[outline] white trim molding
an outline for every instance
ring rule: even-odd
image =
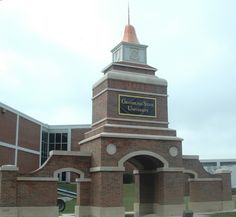
[[[75,181],[79,183],[84,182],[91,182],[91,179],[89,178],[76,178],[76,180]]]
[[[187,174],[191,174],[194,175],[194,179],[197,179],[198,177],[198,175],[195,171],[187,169],[185,169],[184,168],[183,173]]]
[[[150,96],[150,95],[154,96],[165,97],[169,96],[166,94],[161,94],[150,92],[135,91],[131,90],[116,89],[114,88],[106,88],[100,92],[93,97],[92,96],[92,100],[93,100],[101,95],[107,91],[120,92],[128,93],[137,94],[146,95]]]
[[[163,163],[165,168],[169,167],[169,163],[168,162],[165,158],[158,154],[150,151],[142,150],[140,151],[138,151],[132,152],[122,157],[118,162],[118,167],[124,167],[124,163],[129,159],[136,156],[143,155],[150,156],[155,158],[159,160]]]
[[[157,76],[151,75],[143,74],[132,72],[114,70],[110,70],[112,71],[107,72],[102,78],[93,85],[93,88],[95,88],[103,82],[108,79],[113,80],[130,81],[138,83],[150,84],[154,85],[167,86],[167,81],[164,79],[158,78]]]
[[[17,177],[17,181],[41,181],[39,182],[43,181],[47,181],[48,183],[48,181],[57,182],[58,180],[58,178],[50,177]]]
[[[184,168],[180,167],[171,167],[167,168],[163,167],[161,168],[157,168],[156,172],[183,172],[184,170]]]
[[[19,171],[19,168],[14,165],[3,165],[0,167],[0,171]]]
[[[121,172],[125,171],[125,167],[122,166],[118,167],[120,166],[116,167],[111,167],[113,166],[109,167],[108,166],[106,167],[94,167],[90,168],[90,172]]]
[[[169,122],[159,121],[152,121],[140,119],[130,119],[126,118],[128,119],[124,118],[114,118],[106,117],[108,118],[104,118],[92,124],[92,126],[98,125],[99,124],[105,121],[109,121],[109,120],[113,121],[117,121],[132,122],[148,123],[153,124],[167,124],[168,126]]]
[[[199,156],[197,155],[184,155],[183,154],[182,159],[191,160],[199,160]]]
[[[86,152],[74,151],[65,151],[53,150],[49,152],[49,156],[57,156],[55,155],[64,156],[79,156],[90,157],[92,156],[91,153]]]
[[[79,142],[80,145],[89,141],[91,141],[98,138],[102,137],[106,138],[118,138],[135,139],[139,139],[152,140],[156,140],[173,141],[183,141],[183,139],[178,137],[172,136],[162,136],[154,135],[136,134],[118,133],[102,132],[104,133],[101,133],[83,140]]]
[[[196,182],[194,181],[198,182],[202,182],[217,181],[222,181],[222,178],[193,178],[195,179],[190,178],[190,179],[187,180],[191,182]]]
[[[81,178],[84,178],[84,174],[85,175],[83,171],[73,168],[60,168],[62,169],[55,170],[53,174],[53,177],[57,178],[55,177],[57,177],[59,173],[66,172],[73,172],[80,175]]]

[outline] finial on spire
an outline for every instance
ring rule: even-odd
[[[140,44],[139,43],[138,39],[136,35],[135,29],[130,23],[130,7],[129,0],[128,1],[128,23],[125,27],[125,29],[123,39],[122,41],[130,43]]]

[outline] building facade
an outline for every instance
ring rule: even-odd
[[[139,43],[134,27],[128,23],[125,28],[123,40],[112,50],[112,63],[103,70],[104,76],[93,85],[92,112],[92,124],[90,129],[89,126],[78,127],[49,126],[31,121],[26,117],[2,106],[1,119],[1,134],[3,151],[9,151],[8,163],[19,166],[23,172],[29,172],[31,168],[21,166],[20,161],[24,152],[27,164],[34,158],[36,166],[42,164],[38,169],[23,175],[16,166],[3,165],[0,169],[0,216],[6,217],[10,216],[17,217],[33,216],[38,217],[58,217],[58,210],[56,206],[58,173],[63,172],[74,172],[78,174],[77,185],[77,199],[75,210],[75,217],[93,216],[100,217],[125,217],[125,211],[123,203],[123,178],[128,165],[132,165],[135,183],[135,200],[134,207],[135,217],[181,216],[185,210],[184,197],[185,188],[189,195],[189,208],[195,212],[203,212],[229,210],[235,209],[232,199],[230,173],[224,169],[214,174],[207,173],[196,155],[182,155],[182,139],[177,136],[176,130],[169,128],[167,81],[155,75],[156,69],[147,64],[146,46]]]
[[[54,150],[75,151],[79,151],[80,148],[78,142],[84,138],[84,133],[91,129],[90,125],[51,125],[45,124],[2,103],[0,103],[0,165],[8,164],[18,166],[20,173],[27,173],[37,169],[47,160],[50,151]],[[63,181],[69,180],[69,174],[62,173],[60,179]]]

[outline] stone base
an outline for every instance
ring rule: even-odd
[[[189,209],[194,211],[195,212],[213,212],[218,211],[233,210],[234,208],[234,202],[232,201],[211,201],[209,202],[189,202]]]
[[[147,204],[141,203],[142,204],[136,203],[134,203],[134,207],[135,217],[151,217],[170,216],[182,216],[184,209],[184,204],[170,205],[164,205],[148,203]]]
[[[57,206],[53,207],[55,206],[51,207],[0,207],[0,216],[3,217],[58,217],[59,215],[58,207]]]
[[[135,211],[134,217],[140,217],[145,215],[154,213],[153,210],[153,204],[151,203],[134,203],[134,213]]]
[[[18,217],[18,208],[16,207],[0,207],[0,216],[3,217]]]
[[[232,210],[236,209],[235,208],[234,203],[234,201],[225,201],[221,202],[223,203],[223,211]]]
[[[183,204],[177,204],[167,205],[155,204],[153,205],[154,209],[154,213],[156,213],[158,217],[159,216],[182,216],[183,214],[184,209],[185,211],[185,205]]]
[[[125,211],[124,207],[103,207],[85,206],[75,206],[75,217],[85,217],[89,216],[94,217],[124,217],[125,215]]]

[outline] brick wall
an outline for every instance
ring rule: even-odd
[[[1,146],[0,147],[0,166],[6,164],[14,165],[15,163],[15,150],[13,149]]]
[[[222,182],[220,181],[190,181],[190,190],[189,188],[190,194],[190,202],[199,202],[216,201],[221,201],[222,199]]]
[[[80,145],[78,143],[85,138],[84,135],[84,134],[90,130],[90,128],[83,128],[79,129],[72,129],[71,132],[71,150],[74,151],[79,151],[80,149]]]
[[[16,139],[16,126],[17,118],[16,114],[13,113],[7,110],[6,111],[5,113],[1,112],[1,109],[0,111],[0,141],[3,142],[8,143],[14,145],[15,145]]]
[[[27,207],[34,206],[32,207],[39,206],[56,206],[57,196],[57,182],[51,182],[31,181],[18,181],[17,184],[17,205],[21,207]]]
[[[19,171],[22,173],[27,173],[37,169],[38,167],[39,169],[39,155],[26,152],[18,150],[18,154],[17,165],[19,167]]]
[[[40,127],[39,125],[28,120],[22,117],[20,117],[19,122],[19,141],[18,145],[22,147],[38,151],[40,150]]]

